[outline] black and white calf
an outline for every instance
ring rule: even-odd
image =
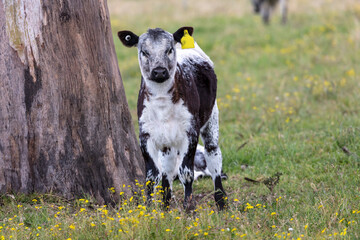
[[[204,154],[208,170],[211,174],[215,188],[215,200],[219,209],[223,209],[225,204],[225,193],[221,181],[222,159],[221,151],[218,145],[219,132],[218,111],[216,100],[217,81],[212,62],[195,42],[195,48],[181,49],[180,41],[186,28],[191,36],[193,32],[193,27],[184,27],[172,34],[159,28],[151,29],[139,36],[130,31],[120,31],[118,35],[122,43],[128,47],[137,46],[139,63],[142,76],[137,108],[140,133],[140,145],[146,166],[147,196],[150,201],[155,186],[159,184],[161,179],[164,192],[163,199],[167,207],[171,198],[171,191],[174,178],[178,176],[185,190],[184,208],[191,208],[192,188],[194,177],[194,159],[198,142],[200,136],[203,141],[205,149]]]

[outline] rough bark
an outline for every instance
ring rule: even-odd
[[[92,195],[101,202],[109,202],[111,198],[108,188],[113,187],[119,193],[123,184],[133,185],[135,179],[143,180],[144,173],[142,158],[134,132],[115,53],[106,0],[90,0],[86,1],[74,0],[0,0],[0,193],[10,192],[50,192],[57,193],[69,198],[87,193]]]

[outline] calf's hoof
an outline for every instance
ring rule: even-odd
[[[189,198],[185,200],[183,205],[184,209],[187,213],[194,211],[196,208],[196,204],[192,196],[194,195],[190,195],[190,197]]]
[[[226,209],[227,205],[226,196],[221,190],[217,190],[219,191],[216,191],[214,196],[217,207],[219,211],[221,211],[225,209]]]

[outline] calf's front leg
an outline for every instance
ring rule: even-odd
[[[160,180],[160,172],[156,165],[155,164],[154,160],[151,156],[150,152],[152,152],[149,145],[149,134],[140,132],[140,147],[145,162],[146,174],[146,179],[147,201],[148,206],[151,202],[152,196],[153,191],[154,193],[154,188],[159,184]],[[152,155],[155,157],[154,153]]]
[[[177,173],[175,168],[176,164],[177,156],[177,151],[175,148],[171,147],[165,147],[160,151],[159,162],[161,163],[162,167],[162,177],[163,203],[165,204],[165,208],[168,208],[171,198],[172,184],[175,177]]]

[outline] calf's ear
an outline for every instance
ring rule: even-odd
[[[118,32],[118,36],[122,43],[127,47],[132,47],[137,46],[139,40],[139,36],[130,31],[124,30],[126,31],[120,31]]]
[[[182,27],[177,30],[173,35],[175,41],[177,42],[181,42],[181,38],[182,38],[184,34],[184,30],[188,30],[188,32],[190,35],[191,37],[193,33],[193,27],[187,26],[184,27]]]

